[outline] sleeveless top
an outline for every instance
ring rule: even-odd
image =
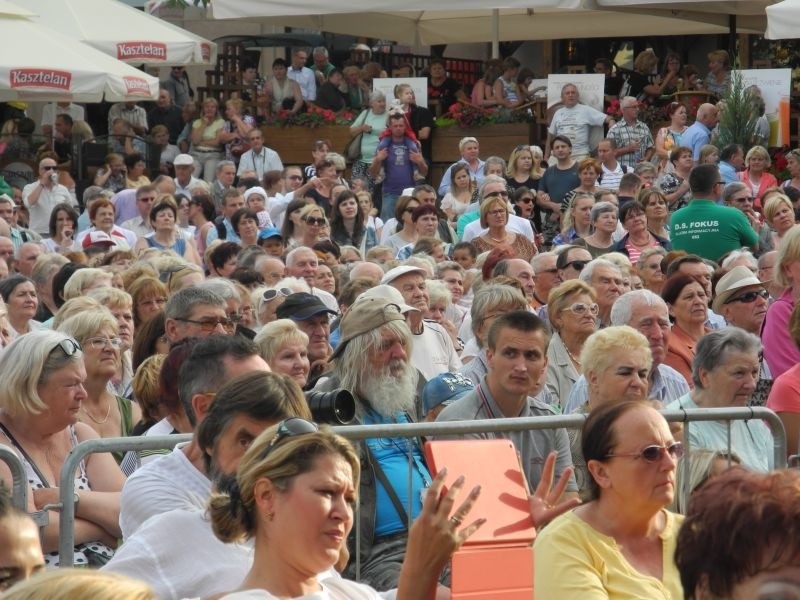
[[[290,80],[288,78],[284,80],[282,87],[274,77],[269,79],[268,86],[269,84],[272,100],[272,104],[273,110],[278,111],[282,108],[282,104],[285,99],[292,97]]]
[[[97,566],[107,563],[113,556],[114,550],[100,542],[86,542],[75,546],[74,559],[74,566]],[[0,429],[18,452],[24,463],[28,483],[32,490],[53,487],[41,473],[36,465],[6,427],[0,422]],[[85,468],[85,463],[82,459],[75,477],[74,484],[74,490],[91,490]],[[50,568],[59,566],[59,555],[58,551],[48,553],[44,555],[46,567]],[[75,447],[78,443],[77,437],[74,430],[74,426],[68,426],[68,432],[71,448]]]
[[[155,248],[163,250],[171,250],[175,252],[180,256],[184,255],[186,248],[186,240],[181,235],[177,238],[175,243],[171,246],[165,246],[156,241],[152,236],[144,237],[149,247]]]
[[[518,101],[517,89],[517,85],[515,81],[507,81],[502,77],[497,78],[501,83],[501,85],[505,93],[506,99],[511,102],[515,102]]]

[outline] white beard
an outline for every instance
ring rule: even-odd
[[[418,376],[416,369],[404,361],[397,360],[389,363],[378,373],[370,376],[362,385],[361,394],[369,403],[372,408],[383,417],[391,417],[400,412],[414,412],[416,391]],[[403,369],[399,375],[392,375],[392,367]],[[363,412],[362,404],[358,402],[357,411]]]

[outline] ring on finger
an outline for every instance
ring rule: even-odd
[[[453,525],[455,527],[459,527],[462,523],[462,519],[454,515],[449,520]]]

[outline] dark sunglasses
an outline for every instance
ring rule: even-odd
[[[590,261],[586,260],[574,260],[565,264],[563,268],[565,269],[571,267],[580,273],[583,269]]]
[[[652,445],[646,447],[639,452],[633,453],[609,454],[605,458],[624,457],[640,458],[649,463],[655,463],[661,460],[664,455],[667,454],[674,459],[680,459],[684,454],[684,448],[681,442],[675,442],[667,446]]]
[[[768,299],[769,297],[769,292],[763,289],[761,290],[756,290],[745,293],[739,296],[732,297],[723,303],[728,304],[735,302],[740,302],[748,304],[754,302],[757,298]]]
[[[281,441],[287,438],[314,433],[319,430],[317,424],[298,417],[291,417],[279,423],[276,433],[269,443],[262,457],[263,461]]]
[[[45,165],[47,166],[43,166],[42,169],[43,170],[47,171],[48,170],[58,170],[58,166],[56,165]]]
[[[533,203],[533,198],[529,197],[522,197],[524,198],[520,198],[517,202],[518,202],[525,204],[529,204]]]
[[[322,218],[318,218],[310,217],[305,219],[305,222],[310,225],[315,225],[320,226],[324,224],[326,219]]]
[[[262,297],[265,302],[268,302],[273,300],[279,296],[290,296],[293,292],[288,288],[282,287],[284,288],[270,289],[266,290],[263,294]]]
[[[508,192],[506,191],[496,191],[498,192],[494,192],[490,193],[483,197],[484,200],[491,198],[498,197],[508,198],[509,196]]]

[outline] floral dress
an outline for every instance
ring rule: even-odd
[[[114,551],[102,542],[87,542],[74,546],[74,566],[92,566],[99,567],[106,563],[113,557]],[[28,483],[33,490],[52,487],[41,473],[36,465],[30,458],[6,427],[0,423],[0,429],[15,448],[23,461],[25,468]],[[91,490],[85,468],[85,462],[81,461],[74,480],[74,490]],[[50,568],[59,567],[59,551],[54,551],[44,555],[46,567]],[[78,442],[73,426],[69,426],[68,431],[71,447],[77,446]]]

